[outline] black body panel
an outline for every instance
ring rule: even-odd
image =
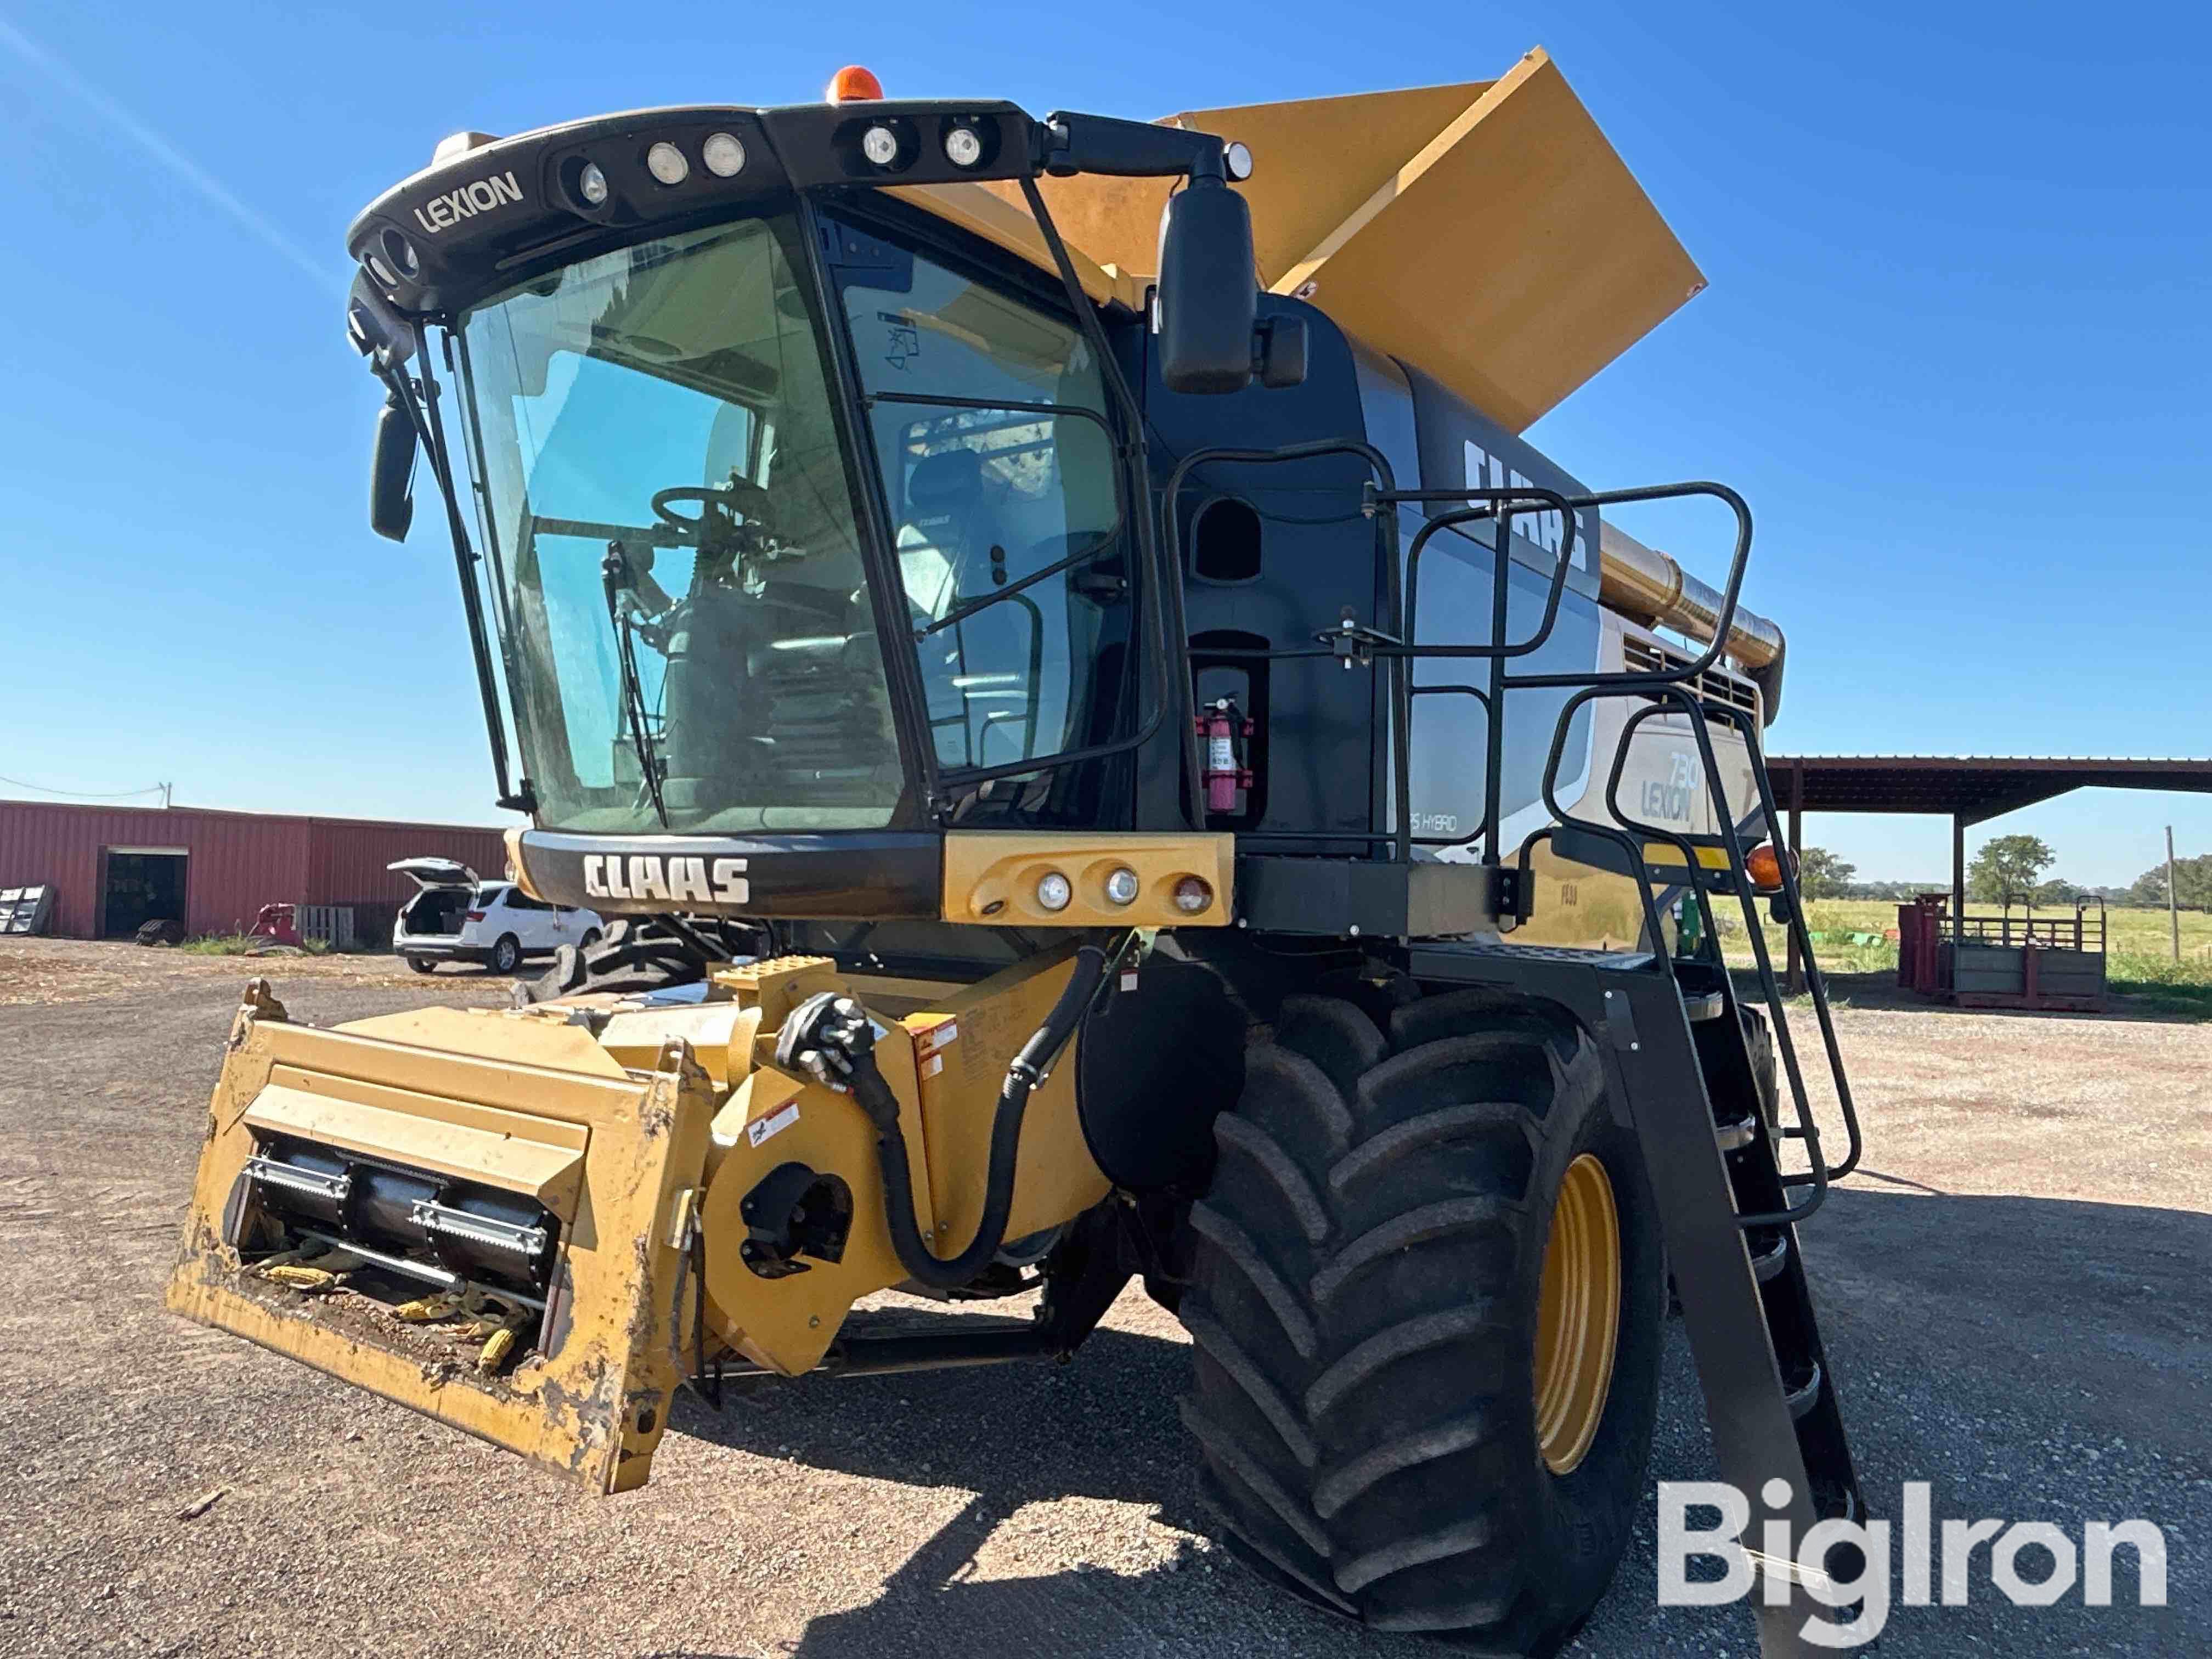
[[[348,232],[347,248],[360,261],[377,256],[381,291],[404,313],[419,315],[453,312],[535,273],[647,233],[658,235],[767,205],[802,187],[844,183],[896,184],[1024,176],[1035,171],[1035,123],[1013,105],[992,101],[957,104],[908,100],[850,106],[800,106],[767,110],[708,106],[636,111],[562,125],[494,141],[418,173],[384,193],[358,216]],[[911,154],[888,168],[870,166],[860,152],[865,129],[887,124],[911,143]],[[943,159],[942,132],[957,123],[984,136],[985,160],[963,171]],[[725,133],[742,145],[744,161],[735,176],[718,177],[700,161],[705,139]],[[647,151],[661,141],[676,145],[689,169],[677,185],[662,184],[647,167]],[[582,195],[580,174],[587,163],[599,169],[605,197],[594,204]]]
[[[1375,525],[1360,513],[1361,489],[1373,475],[1357,457],[1344,453],[1290,465],[1203,464],[1191,473],[1175,507],[1183,544],[1166,551],[1182,570],[1185,620],[1206,697],[1234,694],[1241,710],[1266,715],[1255,736],[1254,764],[1262,781],[1238,814],[1205,817],[1205,827],[1240,832],[1322,833],[1340,838],[1313,844],[1340,854],[1366,849],[1346,838],[1376,829],[1381,726],[1376,674],[1343,672],[1328,659],[1231,662],[1225,651],[1309,647],[1349,611],[1359,622],[1384,628],[1387,573],[1376,569]],[[1156,489],[1186,454],[1212,447],[1265,450],[1324,440],[1364,441],[1364,432],[1352,352],[1340,328],[1304,301],[1262,295],[1260,318],[1300,317],[1307,325],[1309,374],[1303,386],[1206,397],[1167,392],[1149,362],[1143,381]],[[1222,500],[1246,503],[1261,520],[1256,574],[1239,580],[1212,580],[1193,565],[1205,509]],[[1139,814],[1142,827],[1181,827],[1194,807],[1176,766],[1177,752],[1150,757]]]
[[[532,890],[549,902],[591,908],[604,915],[676,913],[730,917],[848,919],[937,918],[941,906],[943,842],[936,834],[866,831],[726,837],[713,836],[605,836],[532,830],[523,833],[520,849]]]
[[[1233,1103],[1242,1086],[1248,1017],[1215,969],[1185,959],[1175,937],[1164,935],[1135,971],[1135,988],[1123,989],[1127,976],[1110,981],[1084,1028],[1076,1054],[1079,1123],[1094,1161],[1117,1185],[1139,1191],[1203,1191],[1213,1164],[1213,1118]]]

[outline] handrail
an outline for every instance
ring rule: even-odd
[[[1829,1180],[1845,1178],[1859,1165],[1863,1150],[1863,1139],[1835,1030],[1825,981],[1811,946],[1797,876],[1790,858],[1778,859],[1787,916],[1784,926],[1792,932],[1807,969],[1807,981],[1847,1130],[1850,1147],[1844,1162],[1827,1171]],[[1719,705],[1712,712],[1742,732],[1766,824],[1771,827],[1783,822],[1769,776],[1757,723],[1746,712]],[[1777,1016],[1778,1042],[1795,1073],[1795,1055],[1778,999],[1772,1005]],[[1763,957],[1765,945],[1763,930],[1753,929],[1755,949]],[[1731,825],[1729,842],[1735,844],[1735,830]]]
[[[1486,710],[1488,732],[1483,830],[1462,839],[1421,838],[1419,844],[1454,846],[1484,838],[1483,864],[1499,866],[1504,705],[1511,690],[1545,688],[1570,692],[1557,715],[1539,791],[1553,821],[1523,838],[1515,857],[1526,890],[1534,848],[1568,827],[1617,845],[1634,878],[1656,960],[1671,980],[1675,975],[1652,890],[1650,843],[1670,845],[1680,853],[1709,937],[1717,935],[1697,842],[1674,827],[1644,823],[1625,811],[1619,798],[1632,737],[1646,721],[1674,710],[1686,715],[1708,798],[1725,805],[1728,798],[1711,731],[1717,720],[1741,732],[1767,830],[1781,823],[1753,715],[1696,694],[1695,685],[1723,656],[1737,611],[1753,533],[1749,506],[1730,488],[1705,480],[1571,495],[1540,487],[1396,491],[1387,461],[1365,444],[1327,441],[1273,451],[1201,450],[1182,458],[1164,493],[1168,564],[1181,572],[1180,489],[1192,469],[1210,459],[1261,464],[1342,452],[1363,454],[1384,485],[1365,484],[1363,512],[1377,521],[1377,551],[1388,576],[1382,610],[1397,624],[1398,636],[1346,621],[1315,647],[1218,650],[1222,658],[1390,662],[1395,829],[1364,832],[1276,832],[1240,836],[1241,841],[1392,842],[1398,861],[1412,857],[1411,720],[1415,696],[1447,693],[1474,696]],[[1542,647],[1557,624],[1581,509],[1704,495],[1720,501],[1735,516],[1736,534],[1710,642],[1697,655],[1674,665],[1644,671],[1515,672],[1509,664]],[[1786,925],[1809,966],[1808,986],[1850,1144],[1841,1164],[1829,1165],[1757,908],[1743,831],[1727,811],[1722,836],[1730,887],[1741,905],[1796,1121],[1780,1133],[1807,1143],[1810,1170],[1782,1179],[1784,1188],[1811,1186],[1811,1195],[1778,1212],[1738,1216],[1741,1226],[1794,1225],[1818,1210],[1832,1184],[1858,1167],[1864,1142],[1794,871],[1782,860]],[[1493,517],[1499,527],[1493,548],[1491,641],[1480,645],[1423,645],[1418,641],[1419,555],[1441,530]],[[1602,798],[1612,823],[1573,816],[1558,800],[1559,779],[1576,716],[1598,699],[1631,696],[1650,700],[1626,720],[1617,740]],[[1565,529],[1537,630],[1525,641],[1507,641],[1514,515],[1532,510],[1560,513]],[[1421,658],[1489,660],[1491,685],[1413,686],[1412,664]],[[1388,505],[1482,502],[1431,516],[1412,539],[1401,580]]]

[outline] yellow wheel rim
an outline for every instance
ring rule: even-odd
[[[1618,1212],[1609,1177],[1597,1157],[1585,1152],[1569,1164],[1558,1194],[1542,1267],[1534,1366],[1535,1416],[1540,1452],[1555,1475],[1570,1474],[1586,1457],[1602,1419],[1613,1371],[1621,1295],[1621,1262]]]

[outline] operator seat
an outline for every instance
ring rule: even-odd
[[[981,765],[1020,758],[1028,751],[1027,726],[1035,695],[1034,659],[1039,640],[1035,603],[1018,595],[921,640],[919,648],[930,720],[941,763],[950,765]],[[925,458],[915,464],[908,478],[906,509],[897,538],[897,551],[907,597],[918,629],[997,590],[1006,577],[1005,533],[997,510],[999,492],[983,475],[981,455],[959,447]]]
[[[919,620],[936,620],[951,611],[962,587],[975,586],[967,568],[979,562],[987,565],[995,524],[978,453],[962,447],[925,458],[915,464],[907,483],[905,512],[897,536],[898,555],[908,599]]]

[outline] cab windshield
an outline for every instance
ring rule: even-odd
[[[542,825],[591,832],[878,829],[892,820],[905,783],[852,492],[869,471],[881,485],[893,540],[878,569],[896,573],[888,611],[904,623],[894,648],[915,652],[927,738],[941,776],[993,769],[1016,781],[992,794],[994,809],[1032,817],[1054,812],[1061,774],[1023,767],[1112,737],[1124,716],[1132,597],[1118,550],[1123,520],[1101,366],[1073,321],[916,253],[841,226],[830,270],[861,380],[864,457],[842,456],[794,219],[773,216],[665,238],[580,263],[473,309],[459,329],[511,707]]]
[[[578,264],[470,311],[459,331],[513,715],[542,825],[580,831],[729,831],[882,827],[892,818],[903,781],[849,483],[790,217],[775,216],[657,240]]]

